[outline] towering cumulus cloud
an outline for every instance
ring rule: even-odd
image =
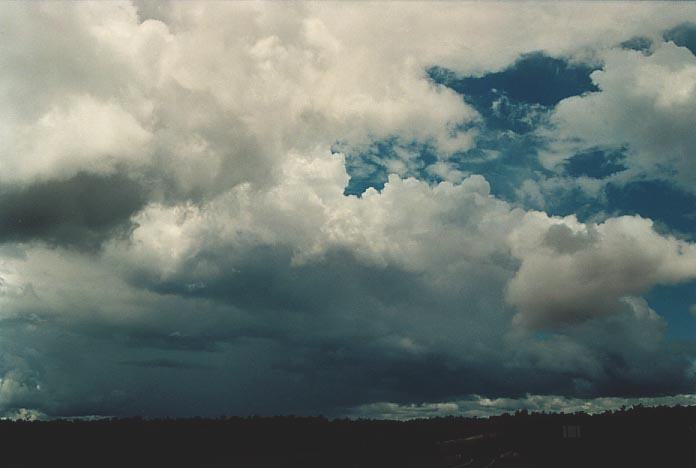
[[[693,211],[634,198],[629,211],[613,201],[639,184],[659,184],[689,200],[696,171],[692,128],[696,83],[692,38],[694,4],[607,4],[415,3],[401,4],[149,3],[7,3],[0,6],[0,266],[0,417],[111,415],[327,414],[331,415],[484,414],[509,407],[576,408],[584,398],[609,397],[620,405],[634,397],[688,400],[696,388],[696,341],[672,330],[695,330],[687,291],[696,277]],[[533,83],[551,77],[548,97]]]

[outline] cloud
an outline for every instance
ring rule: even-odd
[[[24,421],[35,421],[40,420],[47,419],[47,415],[38,411],[34,409],[22,408],[4,413],[4,415],[0,417],[0,420],[5,419],[15,421],[19,420]]]
[[[200,364],[191,363],[163,358],[161,359],[140,360],[124,361],[120,361],[119,364],[127,366],[131,366],[149,368],[185,369],[206,369],[207,367]]]
[[[529,213],[517,229],[511,235],[512,254],[521,261],[521,266],[507,288],[507,300],[520,311],[514,320],[523,326],[542,327],[582,321],[613,312],[625,306],[621,302],[625,297],[641,294],[656,284],[673,284],[693,279],[696,273],[696,251],[693,245],[672,237],[660,235],[654,229],[651,221],[637,217],[611,218],[600,224],[582,224],[572,217],[554,219],[543,213]]]
[[[4,414],[13,410],[21,411],[26,408],[33,408],[39,405],[43,395],[40,381],[36,371],[32,369],[29,363],[23,359],[13,355],[3,355],[0,370],[0,414]]]
[[[234,6],[206,5],[200,15],[172,3],[169,24],[153,19],[140,21],[136,7],[124,3],[107,6],[8,6],[8,16],[19,20],[2,26],[11,42],[6,42],[2,62],[14,72],[3,75],[4,103],[14,111],[5,114],[3,145],[0,150],[6,180],[17,181],[71,177],[83,170],[107,175],[120,168],[153,173],[189,196],[213,191],[245,181],[264,183],[288,151],[330,144],[340,139],[358,145],[396,134],[407,139],[433,141],[446,152],[471,145],[471,138],[454,127],[475,117],[475,112],[445,89],[433,86],[424,78],[418,64],[407,58],[385,61],[371,46],[351,44],[326,25],[326,19],[305,12],[302,6],[281,15],[272,8],[259,5]],[[56,64],[56,44],[52,42],[59,24],[62,49],[71,51],[69,61]],[[360,70],[371,70],[373,79],[365,79]],[[12,24],[25,23],[22,32]],[[27,38],[25,31],[37,31]],[[26,76],[37,76],[27,83]],[[28,99],[17,99],[24,92]]]
[[[386,401],[399,405],[425,402],[426,411],[457,411],[453,405],[428,405],[476,394],[492,400],[534,393],[591,396],[679,393],[693,385],[689,353],[662,346],[666,323],[641,296],[654,286],[690,280],[695,270],[693,244],[663,233],[639,216],[611,217],[594,223],[527,210],[493,195],[490,180],[460,167],[455,156],[471,150],[472,165],[501,164],[495,138],[480,134],[481,113],[448,88],[433,83],[426,70],[437,65],[463,76],[485,76],[507,70],[524,54],[539,50],[553,64],[605,63],[592,77],[599,91],[560,102],[555,112],[557,140],[595,138],[603,145],[627,144],[627,167],[650,167],[645,138],[627,129],[613,137],[581,117],[594,113],[596,96],[617,97],[605,119],[616,128],[630,119],[619,107],[621,100],[650,109],[655,131],[668,127],[688,139],[670,119],[675,108],[689,120],[689,50],[659,41],[660,34],[695,13],[693,5],[600,5],[603,13],[578,5],[447,4],[446,9],[429,5],[315,4],[279,5],[237,3],[134,5],[127,3],[4,4],[0,22],[0,104],[5,109],[0,126],[0,368],[0,414],[19,414],[28,409],[48,415],[189,415],[343,412],[346,408]],[[347,196],[351,155],[369,153],[383,142],[394,142],[383,169],[384,186]],[[639,33],[658,41],[652,56],[614,48]],[[596,187],[597,180],[566,175],[546,184]],[[538,201],[544,185],[530,182],[520,189]],[[674,167],[687,182],[688,166],[675,149]],[[508,135],[507,156],[517,154],[516,137]],[[498,113],[512,105],[501,98],[494,101]],[[627,81],[643,85],[632,94],[622,85]]]
[[[519,209],[490,195],[487,181],[474,175],[457,184],[445,182],[432,186],[422,181],[391,176],[381,193],[370,189],[360,198],[342,195],[348,177],[340,154],[320,153],[288,156],[283,167],[284,180],[269,190],[257,190],[242,184],[206,203],[179,205],[152,203],[133,216],[129,236],[110,239],[97,254],[35,246],[3,259],[5,297],[3,336],[3,343],[28,343],[49,370],[65,360],[76,362],[75,372],[42,372],[41,379],[53,396],[34,407],[48,414],[170,414],[184,414],[257,411],[336,412],[336,408],[368,401],[438,399],[475,393],[497,396],[560,391],[570,395],[632,394],[682,391],[690,383],[682,366],[666,359],[660,346],[665,322],[637,296],[654,285],[681,281],[694,276],[693,245],[656,232],[649,221],[638,217],[613,218],[596,225]],[[197,372],[204,365],[217,370],[198,377],[199,387],[175,390],[176,400],[158,402],[140,392],[151,385],[171,393],[187,372]],[[156,365],[154,375],[120,363],[161,363],[163,350],[173,362],[187,362],[187,368]],[[253,403],[241,391],[269,385],[279,390]],[[224,396],[217,387],[233,378],[245,382],[240,391]],[[82,349],[98,349],[100,368],[79,357]],[[540,341],[524,330],[529,327],[551,329],[551,338]],[[117,382],[123,371],[133,378],[131,385]],[[30,312],[38,314],[35,321],[16,321]],[[94,392],[91,400],[74,400],[87,392]],[[645,362],[654,362],[649,375],[643,372]],[[204,394],[209,405],[194,404]],[[12,352],[28,357],[20,347]]]
[[[134,118],[117,104],[96,102],[93,98],[79,96],[64,104],[65,108],[50,109],[35,122],[28,125],[4,125],[1,172],[5,174],[4,182],[13,182],[37,179],[41,180],[74,176],[81,171],[103,174],[113,173],[119,164],[136,164],[140,162],[151,136]]]
[[[0,242],[41,240],[51,244],[78,246],[82,248],[96,247],[103,241],[119,233],[126,235],[130,224],[130,217],[143,207],[147,199],[147,189],[140,183],[118,174],[103,176],[86,173],[81,173],[66,180],[56,180],[36,183],[29,185],[11,186],[0,193]]]
[[[342,140],[356,146],[395,135],[405,140],[434,141],[444,155],[471,147],[473,134],[456,128],[476,118],[476,113],[449,90],[432,85],[424,75],[425,68],[437,64],[467,75],[507,67],[523,53],[539,49],[555,56],[577,54],[586,47],[606,44],[645,29],[657,33],[693,10],[690,5],[680,5],[655,15],[652,4],[629,10],[621,6],[606,6],[602,21],[581,6],[516,8],[505,5],[449,5],[447,11],[433,15],[427,6],[415,4],[403,9],[389,8],[391,15],[377,15],[374,6],[341,6],[300,5],[281,13],[271,5],[202,5],[195,8],[174,4],[160,8],[157,15],[126,3],[83,6],[59,3],[53,6],[7,5],[2,54],[4,106],[13,110],[5,114],[2,154],[3,174],[15,180],[73,176],[82,169],[106,174],[121,166],[146,166],[188,195],[217,190],[242,181],[260,182],[267,178],[287,152]],[[581,35],[569,33],[564,18],[572,18]],[[474,39],[480,47],[468,47]]]
[[[692,121],[696,89],[694,85],[696,74],[696,57],[687,49],[671,43],[660,43],[649,56],[633,50],[612,49],[603,54],[604,68],[592,73],[592,79],[601,91],[583,96],[570,97],[559,103],[552,118],[554,129],[547,136],[558,141],[541,154],[542,161],[549,169],[585,148],[595,147],[613,149],[626,148],[624,163],[630,172],[619,176],[623,181],[643,177],[669,180],[688,192],[692,190],[695,172],[692,158],[696,145],[688,122]]]
[[[338,407],[383,399],[405,402],[478,393],[493,396],[519,395],[528,391],[588,395],[678,392],[690,385],[684,367],[665,357],[660,345],[666,324],[638,295],[657,284],[681,281],[694,276],[693,245],[655,232],[649,221],[638,217],[615,218],[596,225],[519,210],[489,195],[489,185],[481,176],[470,176],[458,184],[435,184],[392,176],[381,192],[369,190],[360,198],[343,196],[347,175],[340,156],[318,153],[287,158],[284,182],[267,192],[242,185],[204,204],[179,206],[150,205],[136,215],[130,237],[109,242],[96,263],[91,256],[34,247],[22,258],[6,259],[7,284],[17,288],[30,281],[36,296],[23,307],[51,311],[46,322],[4,328],[19,343],[29,339],[42,355],[63,360],[85,346],[100,349],[105,359],[120,362],[158,362],[165,350],[190,365],[176,372],[192,372],[204,364],[217,370],[199,378],[200,387],[179,391],[181,410],[140,394],[140,389],[159,379],[162,392],[182,378],[163,374],[170,366],[160,366],[157,375],[138,374],[136,381],[113,396],[110,392],[120,371],[107,364],[81,383],[80,393],[94,387],[105,389],[90,412],[128,414],[145,407],[150,414],[219,411],[219,404],[231,412],[258,410],[307,412],[311,408],[334,413]],[[246,382],[245,389],[269,384],[279,389],[267,399],[251,402],[239,392],[224,398],[215,385],[233,378]],[[58,402],[39,408],[48,413],[75,414],[87,409]],[[538,340],[526,328],[549,328],[550,338]],[[202,407],[192,402],[204,393],[211,405]],[[74,344],[68,347],[59,337],[67,333]],[[47,376],[59,388],[66,386],[55,376]],[[13,301],[4,313],[9,314],[21,304]],[[655,362],[646,375],[645,362]]]

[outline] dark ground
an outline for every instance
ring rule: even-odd
[[[94,421],[0,422],[0,466],[14,467],[41,466],[147,467],[168,466],[206,467],[296,467],[311,468],[388,467],[437,468],[458,466],[471,468],[644,467],[673,468],[696,467],[694,456],[696,441],[696,407],[637,408],[594,415],[578,413],[565,415],[521,412],[489,418],[435,418],[404,422],[369,420],[333,420],[300,417],[152,420],[138,419],[114,419]],[[563,425],[581,428],[580,438],[563,438]]]

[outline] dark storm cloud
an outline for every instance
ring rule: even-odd
[[[411,354],[353,342],[342,346],[338,343],[314,348],[303,363],[277,362],[275,366],[303,377],[307,385],[324,387],[329,390],[336,406],[350,406],[361,401],[434,401],[453,398],[463,395],[484,393],[491,396],[522,395],[528,392],[547,392],[561,389],[570,394],[574,393],[572,378],[582,376],[575,371],[559,372],[539,371],[532,377],[528,366],[512,367],[501,365],[499,356],[482,357],[473,362],[463,357],[436,353]]]
[[[169,333],[165,333],[155,330],[140,330],[132,328],[118,331],[112,330],[101,330],[102,333],[109,333],[111,338],[119,341],[125,346],[135,348],[147,348],[165,350],[179,350],[201,352],[214,352],[218,350],[218,342],[226,340],[230,340],[231,336],[212,336],[208,335],[198,336],[184,336],[175,332]]]
[[[355,258],[352,252],[341,250],[329,251],[322,262],[298,266],[292,265],[293,250],[289,247],[274,245],[257,246],[248,245],[229,256],[219,251],[202,252],[181,269],[179,275],[163,281],[137,275],[132,278],[133,284],[146,287],[162,294],[174,294],[189,297],[212,298],[248,310],[294,311],[311,314],[321,314],[329,304],[340,308],[343,304],[364,302],[363,307],[369,307],[378,304],[422,304],[426,296],[420,275],[391,266],[377,268],[366,265]],[[216,264],[222,273],[202,282],[188,276],[203,264]],[[372,305],[366,301],[376,301]]]
[[[221,318],[214,320],[216,328],[199,331],[201,343],[214,343],[216,360],[251,341],[262,347],[257,357],[269,367],[258,366],[260,372],[279,372],[279,382],[293,382],[295,411],[306,412],[313,408],[328,412],[369,401],[407,402],[417,400],[436,401],[471,394],[518,397],[528,393],[583,396],[661,394],[688,390],[689,383],[684,376],[684,365],[665,359],[664,353],[642,346],[655,339],[650,323],[634,325],[631,313],[590,321],[581,327],[552,334],[552,341],[530,339],[512,344],[504,342],[504,315],[498,318],[491,309],[484,329],[466,329],[477,326],[472,317],[466,317],[466,295],[436,297],[419,276],[396,269],[390,271],[357,263],[348,252],[331,252],[321,264],[290,267],[291,251],[275,246],[240,249],[250,256],[233,259],[217,255],[217,268],[229,273],[216,276],[212,283],[194,283],[184,275],[164,283],[139,283],[159,292],[184,297],[213,300],[249,311],[244,319],[225,324]],[[445,339],[445,328],[457,330],[459,344],[430,349],[399,341],[398,336],[414,336],[414,343],[429,343]],[[167,344],[151,334],[149,345],[145,339],[139,345],[166,348]],[[651,373],[640,371],[644,362],[652,362]],[[195,260],[181,272],[197,271]],[[399,321],[393,320],[390,310],[398,310]],[[199,261],[210,262],[214,257],[205,254]],[[573,356],[583,352],[583,358]]]
[[[130,360],[117,362],[121,365],[138,367],[151,368],[185,369],[210,369],[210,367],[200,364],[165,358],[158,358],[160,359],[138,360]]]
[[[475,393],[495,397],[523,396],[528,393],[582,396],[615,395],[648,395],[688,391],[683,364],[648,346],[655,339],[629,316],[592,321],[579,328],[511,343],[504,341],[505,318],[492,309],[477,321],[466,293],[435,295],[418,276],[393,270],[393,281],[377,281],[381,267],[366,268],[343,251],[329,254],[326,265],[305,266],[292,272],[288,250],[269,246],[253,252],[246,264],[218,257],[230,272],[211,290],[186,287],[190,279],[182,275],[178,288],[170,281],[164,303],[152,308],[144,320],[118,325],[87,316],[74,322],[37,315],[2,321],[0,335],[6,354],[15,355],[25,371],[13,375],[20,384],[12,404],[32,407],[51,415],[99,414],[116,415],[143,414],[153,416],[171,415],[268,414],[280,413],[343,415],[353,406],[374,402],[444,401]],[[288,287],[315,297],[302,301],[286,297]],[[32,343],[32,349],[25,349],[21,343]],[[243,276],[253,264],[249,279]],[[649,362],[649,372],[640,370]],[[235,310],[242,305],[248,312]]]
[[[130,225],[128,219],[146,203],[147,191],[140,183],[121,175],[111,175],[107,176],[82,173],[69,179],[39,182],[26,186],[11,186],[0,190],[0,242],[14,242],[43,241],[49,244],[82,248],[95,248],[106,239],[120,232],[126,233]]]
[[[598,356],[604,364],[596,375],[570,368],[540,369],[533,359],[552,359],[562,349],[552,346],[528,361],[508,353],[469,360],[465,357],[433,353],[413,354],[348,336],[320,341],[293,342],[264,339],[245,339],[222,346],[215,354],[181,350],[171,358],[163,359],[157,350],[124,350],[120,343],[57,329],[52,333],[44,334],[35,351],[44,355],[40,369],[26,375],[27,383],[51,390],[56,398],[46,401],[39,392],[29,392],[17,400],[50,414],[127,414],[164,415],[273,414],[278,412],[341,415],[351,407],[369,402],[388,401],[407,403],[415,401],[445,401],[474,393],[495,397],[520,397],[526,394],[560,394],[585,397],[606,396],[655,395],[687,391],[689,385],[679,373],[683,368],[662,356],[636,355],[631,358],[625,352],[635,352],[635,346],[628,345],[619,327],[604,324],[613,335],[611,345],[590,334],[583,339],[611,347]],[[635,377],[636,369],[647,362],[651,369]],[[81,349],[93,349],[89,357],[74,354]],[[195,385],[176,386],[192,378]],[[16,334],[2,338],[20,340],[22,336]],[[64,360],[71,360],[76,366],[63,366]],[[113,356],[125,356],[120,361],[112,362]],[[515,364],[506,366],[505,358]]]

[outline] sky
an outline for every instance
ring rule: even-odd
[[[399,418],[447,415],[487,415],[524,408],[541,411],[594,411],[634,404],[690,404],[696,398],[696,3],[447,2],[407,3],[5,2],[0,5],[0,299],[0,418],[127,416],[311,415]]]

